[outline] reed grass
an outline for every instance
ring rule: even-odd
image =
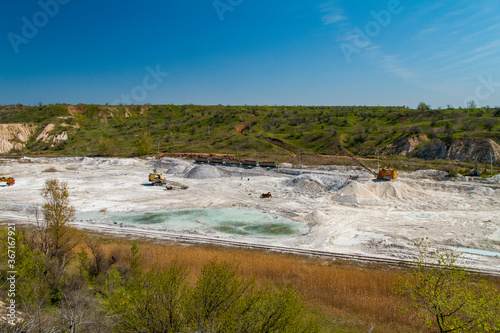
[[[153,267],[170,267],[175,262],[183,264],[191,271],[188,279],[194,282],[200,273],[202,267],[213,259],[235,263],[241,276],[248,278],[255,278],[258,284],[269,283],[273,285],[289,285],[295,288],[303,297],[307,305],[335,327],[335,332],[367,332],[373,324],[377,331],[390,332],[427,332],[424,327],[412,320],[413,314],[403,316],[398,313],[398,308],[405,306],[405,301],[391,291],[398,275],[405,274],[401,270],[380,266],[374,266],[278,253],[222,247],[197,245],[168,244],[149,241],[139,242],[143,268],[147,270]],[[99,237],[107,257],[113,256],[117,266],[126,269],[130,264],[130,252],[131,242],[123,239],[106,239]]]

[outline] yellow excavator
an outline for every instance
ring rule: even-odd
[[[389,181],[397,178],[397,171],[393,169],[390,165],[388,165],[384,168],[380,169],[378,173],[377,173],[371,169],[367,166],[352,153],[341,145],[337,146],[341,150],[346,152],[350,158],[357,162],[358,164],[371,173],[377,178],[375,179],[383,180],[387,180]]]
[[[183,184],[170,180],[165,179],[164,176],[155,169],[154,169],[152,173],[149,174],[149,180],[153,186],[165,186],[167,190],[182,189],[188,189],[189,187]]]
[[[149,174],[149,180],[153,186],[161,186],[166,185],[166,180],[160,172],[159,174],[155,168],[153,171],[154,172]]]
[[[8,186],[11,186],[15,184],[15,181],[13,177],[0,177],[0,182],[6,182]]]

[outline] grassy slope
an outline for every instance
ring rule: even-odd
[[[500,143],[500,109],[478,109],[470,112],[461,109],[420,111],[399,107],[328,107],[246,106],[207,106],[187,105],[123,106],[109,107],[93,105],[80,106],[82,113],[68,118],[68,105],[52,105],[40,107],[18,108],[11,105],[0,108],[0,122],[5,123],[66,124],[79,127],[56,127],[53,132],[69,131],[70,137],[67,141],[54,145],[31,140],[25,148],[33,154],[76,155],[103,155],[132,156],[138,154],[137,144],[142,130],[150,133],[149,152],[176,152],[197,152],[235,154],[236,149],[245,156],[270,156],[277,160],[289,160],[299,152],[304,155],[325,154],[336,154],[339,142],[361,156],[374,156],[377,149],[383,149],[399,137],[410,134],[426,134],[431,138],[439,138],[449,145],[454,138],[490,138]]]

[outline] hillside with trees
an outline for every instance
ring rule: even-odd
[[[283,161],[297,155],[338,155],[338,144],[363,157],[376,157],[378,153],[387,158],[404,156],[430,160],[455,160],[472,163],[497,164],[500,157],[500,108],[478,108],[433,110],[423,102],[416,109],[400,106],[393,107],[349,106],[231,106],[167,105],[119,106],[85,105],[42,105],[34,107],[28,107],[20,105],[4,106],[0,108],[0,152],[10,155],[23,154],[69,156],[140,156],[155,153],[200,153],[241,154],[267,156]]]

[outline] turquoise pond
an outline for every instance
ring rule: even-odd
[[[198,230],[208,233],[213,232],[217,232],[234,235],[263,237],[298,236],[307,233],[308,229],[307,225],[289,220],[269,213],[254,209],[228,208],[220,209],[183,209],[160,211],[153,211],[138,213],[125,213],[87,214],[76,214],[80,218],[91,218],[103,221],[114,222],[147,226],[151,228],[166,229],[179,231],[184,230]]]

